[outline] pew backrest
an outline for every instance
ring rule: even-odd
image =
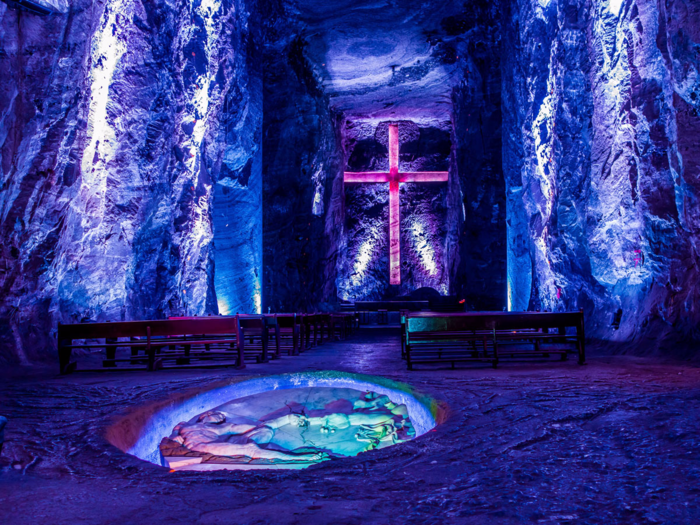
[[[181,318],[162,320],[73,324],[58,324],[58,341],[67,340],[97,339],[108,338],[133,337],[159,337],[185,335],[213,334],[236,334],[238,329],[238,319],[234,316],[230,317]]]

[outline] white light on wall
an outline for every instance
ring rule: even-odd
[[[362,243],[354,265],[354,270],[355,276],[353,276],[353,284],[359,285],[360,281],[360,278],[364,276],[368,265],[372,258],[372,254],[374,247],[374,237],[370,237]]]
[[[323,166],[322,166],[316,170],[312,178],[315,189],[312,210],[313,215],[320,216],[324,214],[324,178]]]
[[[430,276],[435,276],[437,273],[437,264],[435,260],[435,255],[434,250],[428,240],[424,225],[419,221],[415,221],[411,228],[413,236],[416,251],[417,251],[420,257],[423,268]]]
[[[608,9],[613,15],[617,17],[618,16],[622,6],[623,2],[623,0],[609,0]]]
[[[91,53],[92,64],[90,74],[90,101],[87,130],[88,142],[81,163],[84,185],[91,189],[101,182],[101,189],[106,188],[106,174],[103,170],[93,171],[95,159],[104,166],[114,152],[116,135],[113,122],[108,117],[107,109],[112,81],[121,57],[126,51],[124,33],[124,24],[118,22],[117,18],[119,14],[129,13],[131,6],[122,1],[111,4],[105,12],[106,18],[102,22],[93,39]]]
[[[261,314],[262,312],[262,307],[261,303],[262,303],[261,295],[260,291],[256,291],[254,295],[254,299],[255,309],[257,314]]]

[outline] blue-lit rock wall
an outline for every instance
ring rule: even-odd
[[[401,284],[397,286],[389,285],[389,183],[374,184],[346,184],[344,189],[345,197],[345,215],[343,243],[338,263],[337,284],[339,297],[344,300],[377,300],[407,294],[421,287],[431,287],[446,296],[450,290],[450,253],[446,250],[449,227],[448,212],[449,184],[444,182],[402,183],[400,187],[401,251]],[[452,122],[431,119],[423,121],[399,121],[399,171],[448,171],[450,166]],[[388,121],[346,121],[343,132],[347,171],[389,171],[388,140]]]
[[[263,285],[263,311],[290,312],[328,310],[336,301],[335,275],[342,224],[342,170],[337,118],[330,110],[328,96],[324,93],[316,72],[304,53],[307,43],[294,12],[280,2],[268,2],[261,5],[265,25],[264,88],[263,193],[264,198],[263,247],[264,280]]]
[[[507,249],[506,236],[506,197],[502,163],[502,144],[501,75],[497,25],[486,11],[477,17],[485,23],[490,19],[492,23],[479,32],[483,40],[480,44],[458,50],[463,81],[452,90],[454,132],[455,138],[454,171],[459,177],[459,193],[452,211],[462,215],[457,233],[458,253],[454,270],[453,294],[465,300],[466,310],[502,311],[506,306]]]
[[[75,1],[68,13],[42,17],[12,10],[0,2],[0,238],[0,360],[25,363],[51,353],[57,322],[127,319],[216,312],[215,269],[215,196],[231,187],[223,212],[235,219],[239,200],[246,216],[261,206],[259,172],[254,169],[259,140],[260,84],[250,66],[259,63],[251,53],[248,8],[243,1],[159,3],[144,4],[130,0],[110,0],[99,3]],[[240,303],[251,309],[256,305],[250,290],[259,289],[259,261],[240,256],[234,276],[241,282],[227,285],[228,297],[241,290]],[[220,237],[226,249],[241,243],[237,237],[255,238],[260,219],[247,222],[236,234]],[[220,269],[233,262],[225,257],[216,263]],[[226,183],[219,189],[219,173]]]
[[[512,309],[537,308],[555,310],[584,308],[589,336],[630,344],[639,353],[654,348],[679,354],[698,336],[698,274],[697,270],[698,214],[698,73],[700,66],[700,5],[690,0],[660,3],[648,0],[552,0],[548,2],[523,0],[511,4],[504,20],[504,159],[508,205],[508,263],[509,301]]]
[[[262,53],[263,40],[262,25],[256,3],[250,2],[250,12],[243,11],[243,16],[248,17],[246,29],[233,34],[230,43],[232,50],[231,88],[227,94],[219,120],[220,133],[224,138],[224,147],[218,149],[218,163],[214,169],[218,174],[214,188],[212,217],[214,237],[214,285],[219,313],[225,315],[239,312],[260,313],[262,309],[262,252],[263,230],[262,171],[263,72]],[[238,9],[247,7],[242,4]]]

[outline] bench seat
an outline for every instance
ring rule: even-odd
[[[475,361],[488,362],[495,368],[501,359],[560,356],[563,361],[571,353],[577,353],[579,365],[585,363],[585,339],[582,312],[477,312],[463,313],[401,312],[402,336],[401,342],[402,356],[406,360],[409,371],[417,364],[449,362],[453,368],[457,362]]]
[[[148,370],[154,370],[161,367],[164,360],[173,360],[179,364],[189,364],[194,360],[204,360],[221,359],[232,360],[239,369],[244,367],[244,354],[240,344],[241,332],[238,317],[225,317],[179,318],[163,320],[117,322],[77,324],[58,324],[58,348],[60,372],[64,374],[74,371],[78,365],[72,360],[74,349],[84,349],[105,348],[106,358],[103,362],[103,367],[110,368],[118,367],[117,363],[127,363],[131,365],[145,365]],[[116,351],[121,348],[130,350],[130,356],[125,358],[117,357]]]

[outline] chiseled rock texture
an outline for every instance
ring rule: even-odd
[[[4,431],[7,424],[7,420],[4,416],[0,416],[0,454],[2,451],[3,446],[5,439],[5,435]]]
[[[468,309],[557,310],[585,309],[589,336],[644,353],[655,349],[682,356],[700,336],[698,245],[700,238],[700,4],[694,0],[477,0],[466,2],[343,0],[184,0],[144,3],[139,0],[45,0],[65,11],[42,17],[0,6],[0,362],[27,363],[52,354],[56,323],[162,317],[168,315],[330,309],[337,300],[388,297],[386,189],[343,187],[344,169],[368,169],[387,159],[377,131],[359,158],[360,122],[401,122],[429,146],[401,160],[425,170],[432,161],[448,164],[451,180],[440,189],[403,185],[404,290],[426,285],[463,299]],[[365,274],[357,265],[368,258]]]
[[[288,312],[327,310],[336,302],[335,273],[343,219],[341,154],[338,117],[330,108],[329,101],[305,52],[307,44],[296,12],[283,2],[271,1],[261,3],[262,18],[265,22],[264,79],[263,199],[265,203],[263,221],[263,311]]]
[[[700,315],[698,300],[698,212],[700,123],[697,114],[700,103],[700,4],[691,0],[652,1],[552,0],[548,2],[521,0],[511,3],[504,19],[504,159],[508,206],[508,262],[509,300],[513,309],[585,309],[589,337],[630,344],[637,353],[655,349],[680,355],[697,340]]]
[[[226,200],[221,211],[237,220],[239,202],[248,223],[238,235],[257,236],[249,230],[261,229],[260,219],[248,219],[261,206],[259,170],[261,83],[249,17],[250,4],[237,0],[210,2],[143,3],[137,0],[74,1],[68,13],[42,17],[12,10],[0,2],[0,237],[0,360],[25,363],[48,354],[54,346],[55,323],[161,317],[171,314],[200,314],[218,311],[214,284],[214,240],[213,201]],[[259,289],[260,262],[239,250],[234,273],[244,290]],[[225,235],[220,237],[226,249],[235,251],[241,240]],[[218,267],[232,263],[224,257]]]
[[[448,239],[448,247],[458,250],[453,260],[451,293],[464,300],[466,310],[500,311],[506,309],[506,265],[507,255],[506,232],[506,204],[502,154],[501,67],[501,1],[487,2],[476,1],[468,3],[459,14],[442,20],[442,26],[448,37],[435,44],[443,61],[454,64],[459,69],[459,81],[451,91],[453,129],[455,146],[452,161],[453,184],[459,187],[451,190],[450,217],[459,217],[456,235]],[[510,78],[510,72],[503,74],[506,79]]]

